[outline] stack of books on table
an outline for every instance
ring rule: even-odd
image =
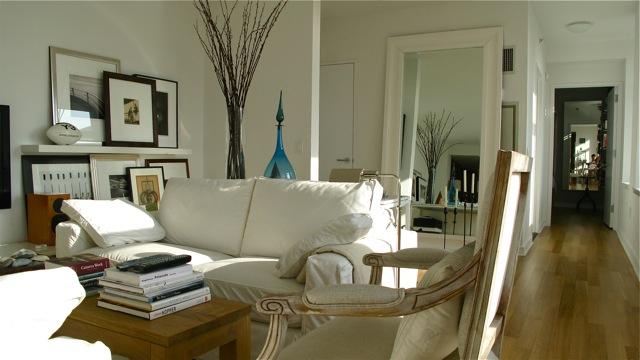
[[[137,273],[119,270],[115,268],[107,269],[103,278],[99,282],[103,287],[98,300],[98,306],[109,309],[122,312],[151,320],[210,301],[211,297],[210,289],[204,283],[203,274],[199,272],[194,272],[190,264],[182,265],[146,273]]]
[[[46,261],[44,265],[45,269],[49,269],[66,266],[74,270],[78,276],[79,281],[86,291],[87,296],[96,295],[100,290],[99,279],[104,275],[104,271],[110,266],[109,259],[89,254],[82,254],[69,257],[57,258],[53,258]]]

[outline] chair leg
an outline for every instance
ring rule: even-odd
[[[260,354],[258,355],[257,360],[274,360],[278,358],[279,353],[284,345],[288,323],[287,315],[271,315],[268,335],[264,346]]]

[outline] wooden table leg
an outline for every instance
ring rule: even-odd
[[[236,336],[235,340],[221,346],[219,351],[221,360],[249,360],[251,355],[251,322],[249,316],[247,315],[235,323],[233,327]]]

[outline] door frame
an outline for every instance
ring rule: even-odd
[[[355,155],[356,143],[356,126],[357,116],[356,103],[357,105],[356,96],[357,92],[356,88],[357,80],[356,82],[358,62],[357,60],[341,60],[339,61],[335,61],[321,62],[319,67],[325,66],[340,65],[351,64],[353,65],[352,94],[353,101],[352,118],[353,119],[352,123],[351,164],[351,168],[355,168],[356,154]],[[321,140],[319,139],[319,145]]]
[[[622,156],[619,153],[619,148],[622,130],[621,126],[624,119],[624,81],[600,81],[596,82],[554,82],[549,84],[550,91],[548,100],[551,107],[550,117],[555,114],[555,97],[556,89],[575,88],[606,87],[613,87],[614,93],[619,98],[615,104],[613,130],[614,144],[613,143],[614,159],[612,166],[612,173],[611,202],[614,206],[614,211],[611,215],[610,220],[613,230],[617,230],[618,226],[618,215],[619,211],[618,202],[618,197],[620,184],[616,179],[620,179],[621,163]],[[555,127],[553,122],[549,121],[550,130],[549,134],[549,138],[551,142],[549,158],[547,160],[547,185],[550,190],[547,195],[547,205],[548,223],[550,224],[552,214],[553,164],[555,153]]]

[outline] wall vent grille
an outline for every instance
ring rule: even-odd
[[[513,46],[508,48],[504,48],[503,51],[503,72],[508,73],[513,73],[514,71],[514,50]]]

